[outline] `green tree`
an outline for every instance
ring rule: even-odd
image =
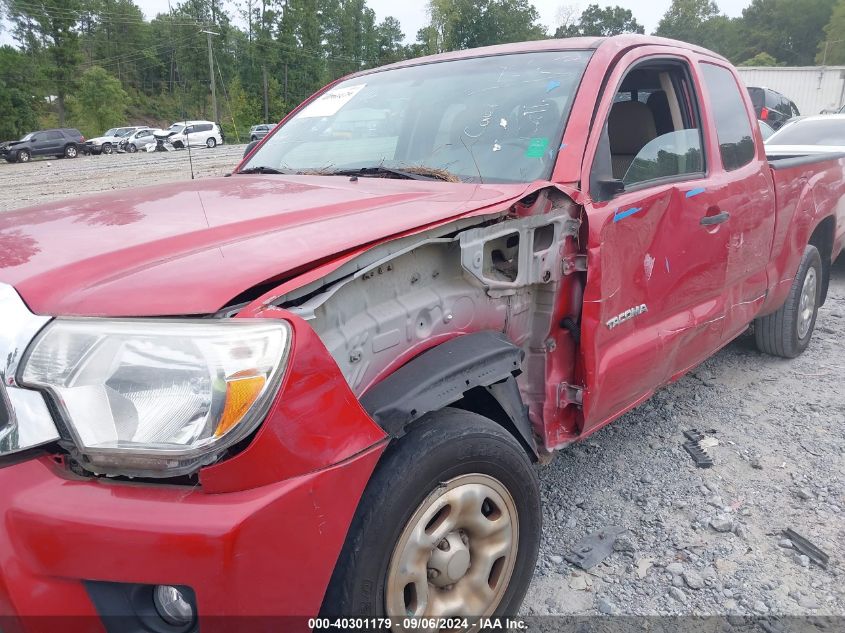
[[[377,25],[376,30],[376,34],[378,50],[378,64],[380,65],[395,62],[404,59],[405,51],[403,43],[405,37],[400,24],[396,18],[389,16]]]
[[[430,0],[429,7],[431,21],[428,27],[420,31],[418,38],[422,36],[424,40],[417,40],[427,52],[436,52],[470,48],[510,42],[540,39],[546,36],[545,29],[538,23],[539,15],[535,7],[527,0]]]
[[[758,67],[774,67],[779,65],[777,60],[772,56],[766,52],[762,52],[738,64],[739,66]]]
[[[14,37],[24,49],[34,55],[38,55],[42,50],[46,50],[47,54],[44,58],[49,64],[49,76],[52,81],[51,90],[55,93],[58,110],[59,125],[64,126],[66,111],[65,105],[67,95],[72,93],[80,60],[79,40],[76,29],[82,14],[80,0],[41,0],[37,3],[24,0],[1,0],[5,5],[6,15],[12,24]]]
[[[0,140],[16,139],[38,127],[38,117],[40,104],[38,83],[35,77],[35,64],[33,58],[10,46],[0,46]]]
[[[812,65],[819,49],[819,43],[825,39],[824,28],[831,18],[836,0],[753,0],[750,6],[743,10],[742,22],[743,26],[743,38],[746,44],[744,56],[750,57],[760,52],[767,52],[787,65]],[[841,34],[831,39],[843,39],[845,35]]]
[[[720,15],[718,7],[712,0],[672,0],[670,7],[658,23],[655,35],[679,40],[691,43],[700,43],[703,38],[702,25],[708,21]]]
[[[99,135],[109,128],[125,124],[126,111],[129,99],[127,94],[123,89],[120,81],[103,68],[94,66],[83,73],[79,83],[79,88],[72,103],[72,108],[75,120],[79,122],[79,126],[90,135]]]
[[[591,4],[581,13],[580,17],[576,23],[561,25],[555,32],[555,38],[582,36],[611,36],[626,33],[635,33],[644,34],[645,28],[634,19],[631,10],[618,6],[607,6],[603,8],[596,4]]]
[[[819,43],[818,50],[815,60],[817,64],[841,65],[845,65],[845,0],[839,0],[832,12],[830,19],[824,29],[824,39]]]

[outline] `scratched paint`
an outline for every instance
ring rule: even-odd
[[[665,268],[667,273],[670,273],[670,265],[668,256],[666,257],[665,258]]]
[[[617,222],[638,212],[643,209],[640,207],[634,207],[621,211],[616,210],[613,218],[613,222]]]
[[[644,257],[643,263],[644,273],[647,280],[650,280],[652,276],[655,260],[656,259],[647,252]]]
[[[685,195],[686,198],[691,198],[705,192],[705,189],[702,187],[698,187],[700,188],[695,188],[687,191]]]

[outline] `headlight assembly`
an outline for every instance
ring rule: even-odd
[[[99,474],[168,477],[190,472],[215,460],[225,448],[249,435],[266,415],[284,371],[290,343],[290,327],[284,322],[260,319],[200,320],[152,320],[58,319],[49,324],[30,347],[19,375],[21,384],[49,392],[77,448],[83,467]]]

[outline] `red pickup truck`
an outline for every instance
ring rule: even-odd
[[[440,617],[449,628],[471,628],[475,616],[516,613],[533,573],[542,526],[535,466],[618,417],[752,327],[760,351],[790,358],[807,349],[845,226],[845,158],[827,155],[767,161],[751,103],[736,72],[725,59],[701,48],[655,37],[621,36],[512,44],[406,61],[336,81],[302,105],[254,148],[230,177],[122,191],[0,215],[0,454],[0,514],[0,614],[74,617],[63,629],[158,632],[214,630],[234,621],[208,616],[266,616],[286,630],[322,628],[336,616],[357,616],[371,628],[419,628],[409,617]],[[51,630],[54,620],[19,618],[19,628]]]

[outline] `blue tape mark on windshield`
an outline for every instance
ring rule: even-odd
[[[617,222],[638,212],[643,209],[639,207],[633,207],[621,212],[617,210],[614,214],[613,222]]]
[[[555,80],[550,80],[547,84],[546,88],[546,92],[548,93],[557,88],[561,85],[559,81]]]
[[[698,195],[705,192],[705,189],[702,187],[698,187],[700,188],[695,188],[690,190],[686,192],[685,196],[686,198],[690,198]]]

